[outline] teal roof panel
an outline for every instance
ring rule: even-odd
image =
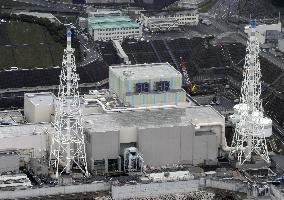
[[[139,26],[139,24],[138,24],[132,20],[127,16],[94,16],[96,17],[92,17],[88,18],[88,24],[94,29],[98,29],[115,28],[138,28]]]

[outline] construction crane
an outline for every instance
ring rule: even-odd
[[[197,90],[197,88],[196,84],[190,81],[187,71],[187,66],[182,56],[180,58],[180,67],[183,77],[184,81],[187,91],[191,94],[196,94]]]

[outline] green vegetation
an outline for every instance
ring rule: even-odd
[[[62,61],[63,50],[66,45],[66,34],[65,36],[66,28],[63,26],[58,26],[45,19],[41,19],[24,15],[23,16],[7,15],[1,14],[0,18],[12,21],[1,25],[0,37],[0,68],[9,68],[13,66],[24,68],[45,67],[56,66],[60,66]],[[75,54],[77,61],[80,61],[81,57],[79,42],[73,35],[73,39],[72,46],[76,49]]]
[[[208,0],[206,3],[199,8],[199,12],[204,13],[208,12],[210,8],[211,8],[215,5],[218,0]]]
[[[6,25],[6,30],[10,40],[11,44],[23,44],[27,42],[29,43],[27,44],[38,44],[42,42],[46,42],[45,39],[45,32],[44,28],[38,25],[35,25],[24,22],[21,23],[13,22]],[[20,32],[20,37],[19,35]]]
[[[1,4],[0,2],[0,8],[3,7],[1,8],[5,8],[9,7],[7,8],[14,7],[12,8],[17,7],[43,7],[38,5],[32,4],[21,2],[19,2],[11,0],[0,0]]]
[[[50,35],[43,26],[38,25],[25,22],[13,22],[11,23],[7,23],[3,26],[8,36],[9,41],[5,41],[9,45],[0,46],[0,68],[9,68],[15,66],[22,68],[47,67],[53,66],[60,65],[62,57],[63,51],[63,46],[55,42]],[[56,55],[59,53],[60,57]]]

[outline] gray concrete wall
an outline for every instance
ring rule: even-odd
[[[215,134],[213,135],[205,135],[199,136],[201,135],[196,135],[193,140],[193,147],[194,151],[193,156],[193,164],[195,165],[199,164],[207,162],[205,161],[207,160],[211,160],[216,162],[218,152],[218,148],[219,144],[217,144],[217,138]]]
[[[198,191],[203,188],[214,188],[231,191],[236,191],[246,193],[247,186],[246,183],[238,182],[231,182],[219,180],[203,179],[197,179],[195,180],[182,181],[172,182],[154,183],[144,184],[130,185],[116,186],[112,186],[112,198],[117,199],[140,198],[143,197],[158,197],[163,194],[173,194],[186,193],[196,191]],[[283,199],[278,199],[281,200]]]
[[[161,128],[138,129],[138,150],[142,153],[145,163],[145,164],[153,166],[159,166],[169,164],[177,163],[181,159],[180,146],[180,140],[181,140],[180,136],[181,128],[179,127],[165,127]]]
[[[110,184],[106,183],[95,183],[93,184],[72,185],[68,186],[61,186],[45,188],[29,189],[24,190],[8,191],[1,191],[0,194],[0,199],[9,199],[26,198],[42,196],[53,195],[68,194],[75,193],[92,192],[105,191],[109,191],[110,189]]]
[[[198,191],[199,187],[199,180],[191,180],[187,181],[170,182],[158,183],[142,184],[132,185],[116,186],[112,186],[112,198],[117,200],[121,199],[125,199],[137,197],[157,197],[163,194],[169,194],[186,193],[194,191]]]
[[[192,126],[180,127],[175,126],[175,127],[154,128],[142,129],[138,129],[138,146],[139,150],[142,154],[145,162],[145,164],[153,166],[159,166],[168,164],[172,164],[180,162],[184,162],[191,163],[192,161],[193,150],[192,139],[194,133],[194,129]]]
[[[18,173],[19,171],[19,156],[15,155],[0,155],[0,175],[1,173],[10,172],[14,172]]]
[[[192,160],[194,153],[194,145],[193,147],[194,133],[195,131],[194,126],[187,126],[185,127],[181,127],[181,139],[180,143],[181,147],[180,146],[181,151],[181,155],[180,160],[182,162],[186,162],[192,164]],[[191,162],[188,162],[189,161]]]
[[[219,180],[216,180],[206,179],[206,183],[205,183],[207,188],[214,188],[224,190],[232,191],[236,191],[246,193],[247,191],[247,185],[246,183],[236,182],[231,182]]]
[[[189,126],[179,127],[151,128],[138,130],[138,147],[144,158],[145,164],[153,166],[159,166],[167,164],[180,163],[187,163],[196,165],[199,164],[208,163],[214,164],[217,162],[218,152],[218,148],[220,145],[220,139],[221,130],[217,131],[210,131],[212,127],[206,127],[207,131],[202,130],[201,134],[195,134],[195,130],[194,126],[190,125]]]
[[[104,158],[111,159],[116,159],[119,155],[120,142],[119,139],[119,131],[96,132],[89,132],[87,129],[86,133],[90,135],[90,144],[88,141],[86,147],[87,155],[87,159],[90,160],[90,159],[97,160],[103,160]]]

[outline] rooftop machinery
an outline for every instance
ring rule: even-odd
[[[243,78],[241,92],[240,104],[237,104],[234,108],[234,114],[230,118],[233,124],[235,124],[235,130],[234,137],[232,143],[232,147],[230,152],[230,156],[236,156],[239,165],[243,165],[246,161],[250,161],[253,153],[259,156],[268,163],[270,162],[268,155],[268,153],[266,141],[266,137],[270,137],[272,134],[272,120],[267,118],[263,116],[262,100],[260,99],[261,91],[261,72],[259,58],[259,44],[255,35],[256,33],[256,21],[252,19],[250,26],[246,52],[245,63],[243,71]]]
[[[71,173],[72,166],[75,165],[86,175],[88,175],[86,159],[85,145],[83,132],[82,121],[82,115],[80,109],[80,100],[78,88],[78,82],[79,78],[76,72],[76,67],[75,63],[74,50],[71,46],[71,36],[72,34],[70,24],[67,29],[67,47],[64,51],[60,81],[58,96],[56,105],[55,110],[55,116],[54,123],[55,133],[53,134],[51,147],[50,154],[50,166],[54,167],[56,171],[56,176],[57,178],[64,172],[68,174]]]
[[[180,58],[180,66],[184,81],[187,91],[191,94],[195,94],[197,92],[197,88],[196,84],[191,82],[188,75],[187,71],[187,67],[185,62],[182,56]]]

